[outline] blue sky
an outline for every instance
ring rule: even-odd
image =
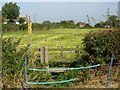
[[[34,2],[116,2],[120,1],[120,0],[34,0]],[[28,2],[28,0],[1,0],[2,2],[6,2],[10,1],[15,2]],[[29,0],[29,2],[33,2],[33,0]]]
[[[31,16],[31,19],[34,23],[34,21],[38,22],[42,22],[46,20],[53,21],[51,22],[56,22],[62,20],[74,20],[76,22],[80,21],[85,22],[87,22],[87,18],[86,16],[88,13],[89,17],[93,17],[94,18],[96,22],[102,21],[103,20],[104,22],[105,18],[103,15],[105,15],[107,13],[107,9],[110,8],[110,14],[116,14],[118,9],[118,5],[117,1],[119,0],[115,0],[116,1],[114,2],[96,2],[99,1],[101,0],[98,0],[95,2],[17,2],[18,6],[19,5],[21,9],[20,10],[20,14],[21,12],[20,16],[26,16],[26,14]],[[34,18],[36,15],[36,21]],[[91,19],[91,23],[95,23],[92,21]],[[2,5],[4,5],[4,4],[2,1]],[[114,1],[114,0],[112,0],[110,1]],[[4,1],[8,1],[6,0],[5,0]],[[74,0],[70,0],[72,1]]]

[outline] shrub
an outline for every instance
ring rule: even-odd
[[[90,62],[93,63],[105,63],[105,64],[109,63],[109,60],[113,52],[114,55],[115,53],[115,60],[114,60],[116,63],[120,58],[119,54],[120,56],[120,30],[102,30],[100,31],[93,31],[87,34],[83,40],[84,46],[84,50],[89,54],[88,57],[90,60],[91,58]],[[115,61],[116,59],[117,61]]]
[[[18,81],[20,80],[24,79],[23,78],[24,62],[23,57],[25,54],[25,53],[28,49],[28,47],[22,48],[18,51],[16,51],[16,49],[19,44],[21,40],[22,39],[16,38],[18,39],[12,38],[6,38],[2,40],[2,60],[3,58],[2,63],[2,75],[3,73],[2,77],[3,83],[3,87],[6,88],[10,87],[13,88],[17,87],[16,84],[22,84]]]
[[[15,24],[10,23],[8,24],[2,24],[2,30],[3,32],[14,31],[19,30],[19,26]]]

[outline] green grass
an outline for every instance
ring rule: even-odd
[[[55,29],[51,30],[33,30],[32,37],[32,47],[34,52],[35,48],[40,48],[46,46],[48,46],[50,48],[60,48],[60,46],[63,46],[65,48],[76,48],[77,45],[80,45],[81,51],[82,53],[83,46],[82,41],[83,43],[83,39],[85,35],[85,34],[93,30],[96,30],[97,32],[97,29]],[[56,58],[58,62],[60,60],[71,61],[75,60],[76,55],[75,53],[71,53],[67,54],[67,53],[65,54],[64,52],[64,58],[61,58],[61,56],[60,51],[49,51],[49,61],[56,61]],[[3,38],[13,37],[18,38],[22,37],[23,38],[20,43],[20,47],[26,46],[28,43],[28,33],[26,29],[25,31],[21,31],[11,32],[5,33],[3,36]],[[34,57],[38,53],[39,56],[39,53],[35,51]]]
[[[33,31],[32,36],[32,47],[35,48],[39,48],[44,46],[53,47],[58,47],[63,46],[68,48],[69,47],[75,47],[77,45],[81,45],[79,46],[83,47],[82,43],[82,39],[83,39],[85,34],[93,30],[94,29],[54,29],[52,30],[45,30],[37,31]],[[10,32],[4,34],[3,37],[14,37],[16,38],[23,37],[23,38],[20,44],[22,44],[19,46],[23,45],[27,45],[28,43],[28,38],[27,29],[26,31],[22,31]]]

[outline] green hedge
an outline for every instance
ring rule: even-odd
[[[84,49],[87,53],[84,57],[86,58],[87,56],[87,60],[86,61],[90,63],[100,63],[104,64],[102,63],[106,64],[109,63],[111,55],[113,54],[111,53],[115,54],[115,58],[114,62],[117,63],[118,61],[119,59],[120,61],[120,30],[100,30],[98,31],[93,31],[87,34],[83,40],[84,44]]]
[[[14,31],[19,30],[19,26],[15,24],[10,23],[8,24],[2,24],[2,30],[3,32]]]
[[[27,24],[23,24],[19,25],[11,23],[7,23],[9,24],[2,24],[2,31],[4,32],[15,31],[20,30],[24,30],[28,28]]]
[[[23,74],[24,70],[23,72],[24,68],[24,56],[28,57],[27,56],[26,51],[28,50],[28,46],[23,48],[20,48],[18,51],[17,49],[21,40],[21,38],[13,38],[9,37],[11,38],[3,38],[2,41],[2,78],[3,88],[16,88],[18,84],[19,85],[22,83],[20,82],[25,83],[22,81],[24,78]],[[21,82],[19,81],[20,79],[21,81]]]

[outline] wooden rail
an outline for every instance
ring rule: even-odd
[[[61,46],[61,48],[48,48],[49,51],[80,51],[82,49],[77,46],[77,48],[65,48]],[[37,51],[41,51],[41,48],[36,48],[33,50]]]
[[[65,52],[70,53],[76,53],[76,57],[79,57],[81,48],[80,48],[79,44],[78,46],[75,47],[77,48],[65,48],[62,46],[59,47],[61,48],[49,48],[46,46],[47,47],[37,48],[34,50],[37,51],[40,53],[41,61],[41,63],[48,63],[48,52],[51,51],[60,51],[60,54],[62,55],[60,55],[63,59]]]
[[[65,54],[74,53],[76,54],[76,60],[78,56],[78,59],[80,54],[81,49],[79,45],[74,48],[65,48],[62,46],[61,46],[58,48],[50,48],[46,46],[46,47],[39,48],[35,48],[34,51],[35,51],[35,55],[40,56],[41,63],[48,63],[49,60],[48,55],[49,57],[48,53],[49,51],[53,51],[54,52],[59,51],[60,52],[60,56],[63,60]],[[19,52],[20,48],[21,47],[17,47],[16,50],[16,52]]]

